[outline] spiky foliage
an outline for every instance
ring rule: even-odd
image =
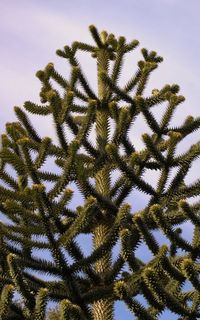
[[[55,70],[53,63],[49,63],[43,71],[38,71],[37,76],[42,83],[41,106],[27,100],[23,108],[15,107],[15,111],[18,121],[6,124],[6,133],[2,135],[2,145],[0,153],[0,210],[8,219],[0,224],[0,236],[1,292],[0,315],[1,319],[44,319],[48,301],[55,301],[60,305],[56,315],[63,319],[112,320],[114,316],[114,302],[121,299],[137,319],[157,320],[165,309],[169,309],[183,319],[197,319],[200,315],[200,285],[199,281],[200,231],[199,203],[189,204],[187,198],[200,195],[200,179],[188,185],[185,178],[194,160],[198,158],[200,153],[200,143],[191,146],[187,152],[178,155],[175,153],[177,145],[187,136],[199,128],[200,119],[189,116],[181,126],[171,128],[170,121],[176,108],[184,101],[184,96],[178,95],[179,89],[178,85],[167,85],[160,89],[153,90],[151,96],[145,96],[144,91],[150,75],[162,60],[155,51],[141,50],[144,59],[138,62],[138,70],[122,88],[118,82],[125,55],[139,45],[137,40],[128,43],[124,37],[117,37],[104,31],[99,34],[95,26],[88,27],[96,44],[90,45],[80,42],[75,42],[56,53],[67,60],[72,68],[68,81]],[[26,111],[41,116],[51,115],[53,119],[58,145],[52,142],[50,137],[41,138],[29,119]],[[97,94],[90,86],[77,59],[78,50],[89,52],[97,62]],[[131,128],[139,115],[143,116],[151,131],[142,135],[144,146],[143,150],[135,150],[135,136],[131,136]],[[148,195],[149,201],[145,208],[137,212],[126,202],[126,198],[135,188]],[[83,251],[76,237],[81,234],[91,234],[93,239],[93,248],[91,253]],[[71,209],[68,204],[76,194],[70,187],[71,182],[75,183],[84,197],[84,203],[80,206]],[[148,262],[138,259],[136,250],[144,242],[154,257]],[[181,223],[187,221],[194,226],[192,243],[181,236]],[[143,175],[149,170],[160,172],[156,187],[144,180]],[[42,168],[44,163],[52,157],[62,173],[47,172]],[[164,102],[162,119],[158,121],[153,113],[153,107]],[[168,244],[160,244],[155,237],[154,230],[158,230],[168,238]],[[51,261],[43,255],[37,256],[33,253],[37,250],[49,250],[52,257]],[[14,303],[13,294],[16,290],[21,295],[23,306]],[[96,143],[91,141],[90,132],[95,123]],[[43,274],[56,276],[59,280],[52,281],[44,280]],[[118,244],[119,252],[116,258],[112,257],[113,247]],[[138,299],[137,295],[143,295],[147,302],[144,306]],[[113,182],[111,178],[116,169],[120,176]],[[188,291],[183,291],[183,285],[187,282],[191,283]],[[173,168],[177,170],[175,175],[169,180]],[[61,90],[53,88],[55,81],[60,86]],[[111,122],[114,128],[113,135],[109,131]],[[48,192],[46,186],[50,181],[52,185]],[[69,130],[73,134],[73,138],[68,137]]]

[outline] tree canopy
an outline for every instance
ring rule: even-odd
[[[150,96],[145,96],[145,88],[151,74],[163,60],[155,51],[141,50],[142,58],[137,65],[136,71],[123,87],[119,81],[126,54],[133,51],[140,43],[136,40],[128,42],[124,36],[117,37],[104,31],[100,32],[92,24],[89,29],[94,41],[93,45],[76,41],[70,46],[66,45],[63,50],[57,50],[57,54],[68,61],[71,69],[68,79],[59,74],[51,62],[36,74],[41,82],[40,105],[27,100],[22,107],[15,106],[14,110],[18,121],[6,124],[6,132],[1,135],[0,164],[0,210],[6,219],[2,219],[0,226],[0,276],[1,282],[0,319],[44,320],[47,313],[47,303],[53,301],[58,303],[59,311],[55,311],[55,316],[62,320],[73,319],[114,320],[114,302],[121,300],[138,319],[147,320],[158,320],[164,310],[169,309],[183,320],[194,320],[200,318],[200,283],[199,279],[200,265],[200,201],[189,204],[189,199],[200,195],[200,179],[188,185],[185,179],[193,163],[200,156],[200,143],[193,144],[186,152],[177,155],[176,150],[181,141],[200,127],[200,118],[187,117],[182,125],[174,127],[169,125],[175,110],[185,99],[179,93],[179,86],[174,84],[153,90]],[[86,78],[77,57],[79,51],[86,51],[96,60],[98,93],[93,89]],[[41,137],[29,119],[28,113],[44,117],[48,115],[52,117],[58,144],[54,143],[52,137]],[[142,135],[144,146],[143,150],[137,150],[132,129],[137,118],[141,115],[151,131]],[[148,204],[142,210],[134,211],[134,206],[126,200],[135,189],[149,196]],[[93,246],[91,252],[84,252],[78,239],[80,235],[91,235]],[[183,222],[189,222],[193,227],[193,238],[190,242],[181,235]],[[75,184],[84,199],[83,205],[70,207],[70,202],[77,197],[76,190],[72,190],[70,186],[71,181]],[[137,256],[137,249],[144,244],[153,257],[147,263]],[[144,174],[148,172],[159,172],[156,184],[145,181]],[[49,159],[53,159],[55,166],[61,172],[46,171],[42,168]],[[153,108],[159,105],[163,110],[162,120],[157,119]],[[22,304],[16,304],[13,296],[16,291],[22,298]],[[156,237],[156,230],[166,238],[166,243],[161,243]],[[57,280],[45,280],[44,275],[52,275]],[[95,141],[91,139],[91,129],[95,129]],[[182,290],[185,283],[189,283],[188,290]],[[117,257],[112,255],[117,246]],[[37,250],[41,252],[40,256],[34,255]],[[47,183],[51,183],[51,189],[47,189]],[[48,251],[51,258],[42,253]],[[144,302],[139,301],[141,294]]]

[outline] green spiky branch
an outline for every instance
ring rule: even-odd
[[[153,89],[151,96],[145,96],[145,89],[151,74],[163,60],[155,51],[141,50],[143,59],[138,62],[138,69],[122,88],[119,81],[126,54],[134,50],[140,43],[135,39],[128,44],[124,36],[117,38],[103,30],[100,34],[94,25],[88,27],[95,43],[91,45],[76,41],[62,50],[57,50],[57,54],[68,61],[72,69],[68,80],[58,73],[51,62],[36,74],[42,85],[40,93],[41,105],[26,100],[23,107],[14,107],[18,122],[6,123],[6,133],[1,135],[0,166],[0,211],[8,220],[3,219],[0,224],[0,274],[1,284],[0,319],[9,319],[40,320],[45,319],[48,301],[54,301],[59,304],[58,315],[61,320],[75,319],[114,320],[114,302],[121,299],[137,319],[158,320],[164,310],[168,309],[183,319],[196,319],[200,317],[199,265],[200,251],[200,203],[189,204],[186,199],[200,195],[200,180],[187,185],[185,179],[193,163],[200,156],[200,141],[193,145],[184,153],[176,155],[176,148],[183,139],[200,128],[200,118],[187,117],[180,127],[171,127],[170,122],[177,107],[185,100],[180,94],[178,85],[167,85],[160,89]],[[96,93],[88,82],[77,57],[78,50],[88,52],[97,61],[97,78],[98,92]],[[54,144],[50,137],[41,137],[29,119],[27,112],[40,116],[52,116],[58,144]],[[142,135],[144,146],[143,150],[136,150],[131,129],[140,114],[149,127],[151,133]],[[141,210],[134,213],[130,204],[125,202],[128,195],[136,189],[149,196],[148,204]],[[92,252],[87,253],[82,249],[76,237],[80,235],[92,234],[93,244]],[[68,207],[77,193],[70,188],[70,182],[74,182],[84,198],[83,205],[72,208]],[[192,243],[182,237],[180,224],[187,221],[194,226]],[[137,257],[137,250],[144,242],[154,257],[146,263]],[[160,171],[156,187],[145,181],[143,175],[148,170]],[[56,165],[62,173],[44,171],[43,165],[53,156]],[[155,229],[161,231],[168,239],[170,245],[160,245],[154,234]],[[153,108],[164,103],[166,107],[160,121],[155,119]],[[34,250],[47,250],[51,255],[51,261],[44,257],[36,257]],[[16,303],[13,297],[15,292],[19,293],[22,299],[22,304]],[[43,279],[43,273],[60,278],[53,281]],[[148,305],[144,307],[136,298],[142,294]],[[90,131],[95,125],[96,141],[91,141]],[[187,280],[191,283],[191,290],[181,291]],[[112,257],[113,249],[120,243],[116,259]],[[111,177],[117,169],[119,176],[113,183]],[[114,124],[114,133],[110,135],[110,123],[111,119]],[[169,180],[173,168],[177,169],[174,176]],[[48,192],[45,185],[52,182],[51,188]],[[9,173],[9,165],[16,174]],[[53,87],[55,81],[60,90]],[[68,131],[73,134],[73,138],[69,138]],[[181,255],[176,252],[181,249]]]

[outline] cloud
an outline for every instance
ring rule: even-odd
[[[0,3],[0,9],[4,14],[0,22],[0,27],[7,33],[14,35],[18,38],[24,38],[27,43],[38,46],[42,49],[44,49],[50,45],[60,42],[65,44],[65,41],[74,40],[74,35],[77,34],[81,39],[84,35],[84,38],[88,38],[88,32],[82,28],[81,21],[75,21],[71,16],[66,16],[60,11],[57,12],[52,10],[51,6],[45,6],[32,3],[28,2],[22,1],[20,6],[17,2],[12,2],[12,8],[8,5],[4,3]],[[8,21],[8,17],[9,19],[9,24]]]

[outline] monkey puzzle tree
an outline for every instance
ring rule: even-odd
[[[163,59],[155,52],[142,49],[143,60],[138,62],[138,69],[123,88],[119,85],[119,78],[125,54],[136,48],[138,44],[137,40],[127,43],[124,37],[117,37],[104,31],[99,34],[95,26],[89,26],[95,45],[90,45],[80,42],[73,42],[71,47],[65,45],[64,50],[58,50],[57,54],[69,61],[71,68],[70,78],[66,80],[54,68],[53,64],[49,63],[44,70],[36,73],[42,84],[40,105],[27,101],[24,105],[24,109],[33,114],[44,116],[51,115],[53,119],[58,145],[54,143],[50,137],[40,137],[22,108],[14,107],[18,122],[6,123],[6,133],[2,135],[2,146],[0,152],[0,210],[7,219],[0,223],[1,254],[0,259],[1,294],[0,319],[45,319],[47,301],[59,302],[59,319],[81,319],[110,320],[114,319],[114,302],[121,299],[138,319],[151,320],[159,319],[164,310],[168,309],[178,315],[180,319],[197,319],[200,315],[200,283],[199,279],[200,265],[200,202],[189,204],[186,199],[200,195],[200,180],[188,185],[185,178],[193,162],[200,154],[200,143],[193,144],[186,152],[178,155],[175,153],[177,145],[187,136],[200,127],[200,118],[187,117],[181,126],[171,127],[169,123],[177,106],[184,101],[184,97],[179,95],[179,85],[166,85],[160,90],[154,89],[151,96],[144,96],[144,90],[151,73]],[[98,92],[96,93],[89,85],[77,59],[77,50],[88,51],[97,62],[97,74]],[[134,136],[131,135],[131,128],[139,115],[143,116],[151,131],[142,135],[144,146],[143,150],[136,150]],[[149,196],[148,204],[141,210],[136,212],[125,200],[135,188]],[[73,190],[69,187],[71,182],[75,183],[84,198],[84,204],[70,209],[69,203],[76,195],[77,189]],[[93,247],[91,252],[85,252],[81,247],[77,237],[81,235],[92,235]],[[181,236],[181,224],[187,221],[193,225],[193,240],[189,242]],[[146,263],[137,257],[137,248],[145,243],[153,258]],[[156,171],[160,174],[155,188],[143,178],[144,172]],[[44,171],[43,166],[48,159],[53,159],[60,173]],[[153,113],[152,108],[164,102],[162,119],[158,121]],[[166,245],[158,242],[154,233],[157,229],[168,239]],[[34,253],[36,249],[48,250],[52,257],[51,261],[43,255],[38,257]],[[13,295],[16,291],[20,294],[23,302],[21,306],[13,301]],[[57,277],[54,281],[44,280],[43,273]],[[91,128],[95,128],[96,142],[90,140]],[[118,243],[118,255],[114,258],[112,252]],[[183,290],[183,286],[187,281],[191,284],[187,291]],[[144,296],[144,304],[138,300],[139,295]],[[49,182],[53,183],[49,191],[46,187]],[[176,173],[171,178],[171,171],[176,168]],[[109,132],[112,123],[114,133]],[[118,176],[113,179],[114,172],[118,172]]]

